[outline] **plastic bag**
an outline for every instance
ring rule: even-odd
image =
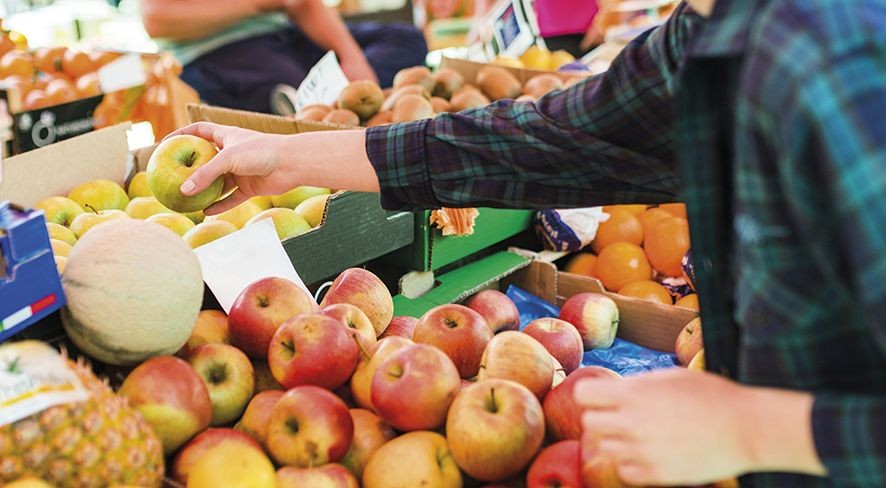
[[[582,366],[598,366],[605,367],[625,376],[651,370],[677,366],[676,355],[647,348],[628,341],[616,338],[611,348],[590,350],[585,352],[582,361]],[[551,317],[555,318],[559,316],[559,308],[552,304],[512,284],[505,293],[515,304],[520,314],[521,330],[534,320],[545,317]]]
[[[592,242],[595,237],[599,224],[609,219],[609,214],[604,212],[600,206],[588,208],[555,210],[543,210],[536,213],[535,218],[535,226],[536,232],[546,249],[554,251],[578,251]]]

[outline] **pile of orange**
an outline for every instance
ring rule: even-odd
[[[685,205],[680,203],[651,206],[645,205],[617,205],[604,207],[604,212],[609,213],[609,220],[600,224],[595,239],[590,246],[594,253],[583,252],[574,256],[565,267],[565,271],[599,279],[607,290],[663,304],[674,304],[672,296],[658,280],[682,277],[682,259],[690,247],[690,237]],[[698,310],[697,295],[691,294],[678,300],[676,305]]]
[[[0,35],[0,82],[6,88],[17,92],[24,110],[32,110],[94,96],[101,94],[97,70],[118,57],[118,53],[103,51],[88,52],[70,49],[65,47],[42,47],[30,52],[20,44],[16,45],[8,33]]]

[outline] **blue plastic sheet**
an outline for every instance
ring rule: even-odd
[[[582,362],[582,366],[602,366],[626,376],[656,369],[673,367],[678,364],[675,355],[647,348],[628,341],[616,338],[612,346],[606,349],[596,349],[585,352]],[[521,330],[532,321],[539,318],[559,316],[559,308],[552,304],[518,287],[511,285],[506,292],[507,296],[515,303],[520,314]]]

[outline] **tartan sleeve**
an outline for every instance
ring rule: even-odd
[[[431,120],[367,129],[366,150],[379,178],[383,205],[388,208],[483,206],[531,208],[582,207],[606,203],[633,202],[654,203],[674,200],[680,188],[674,165],[674,79],[698,16],[683,4],[662,27],[648,31],[625,48],[606,73],[585,80],[569,89],[556,92],[531,103],[502,100],[485,107],[454,114],[443,114]]]

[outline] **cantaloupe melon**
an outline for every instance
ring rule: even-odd
[[[72,342],[87,355],[106,363],[116,365],[133,365],[153,356],[173,354],[185,344],[191,334],[201,307],[204,288],[199,263],[189,246],[177,235],[164,227],[146,221],[126,219],[111,221],[97,227],[80,239],[68,258],[62,281],[68,304],[61,312],[63,325]]]

